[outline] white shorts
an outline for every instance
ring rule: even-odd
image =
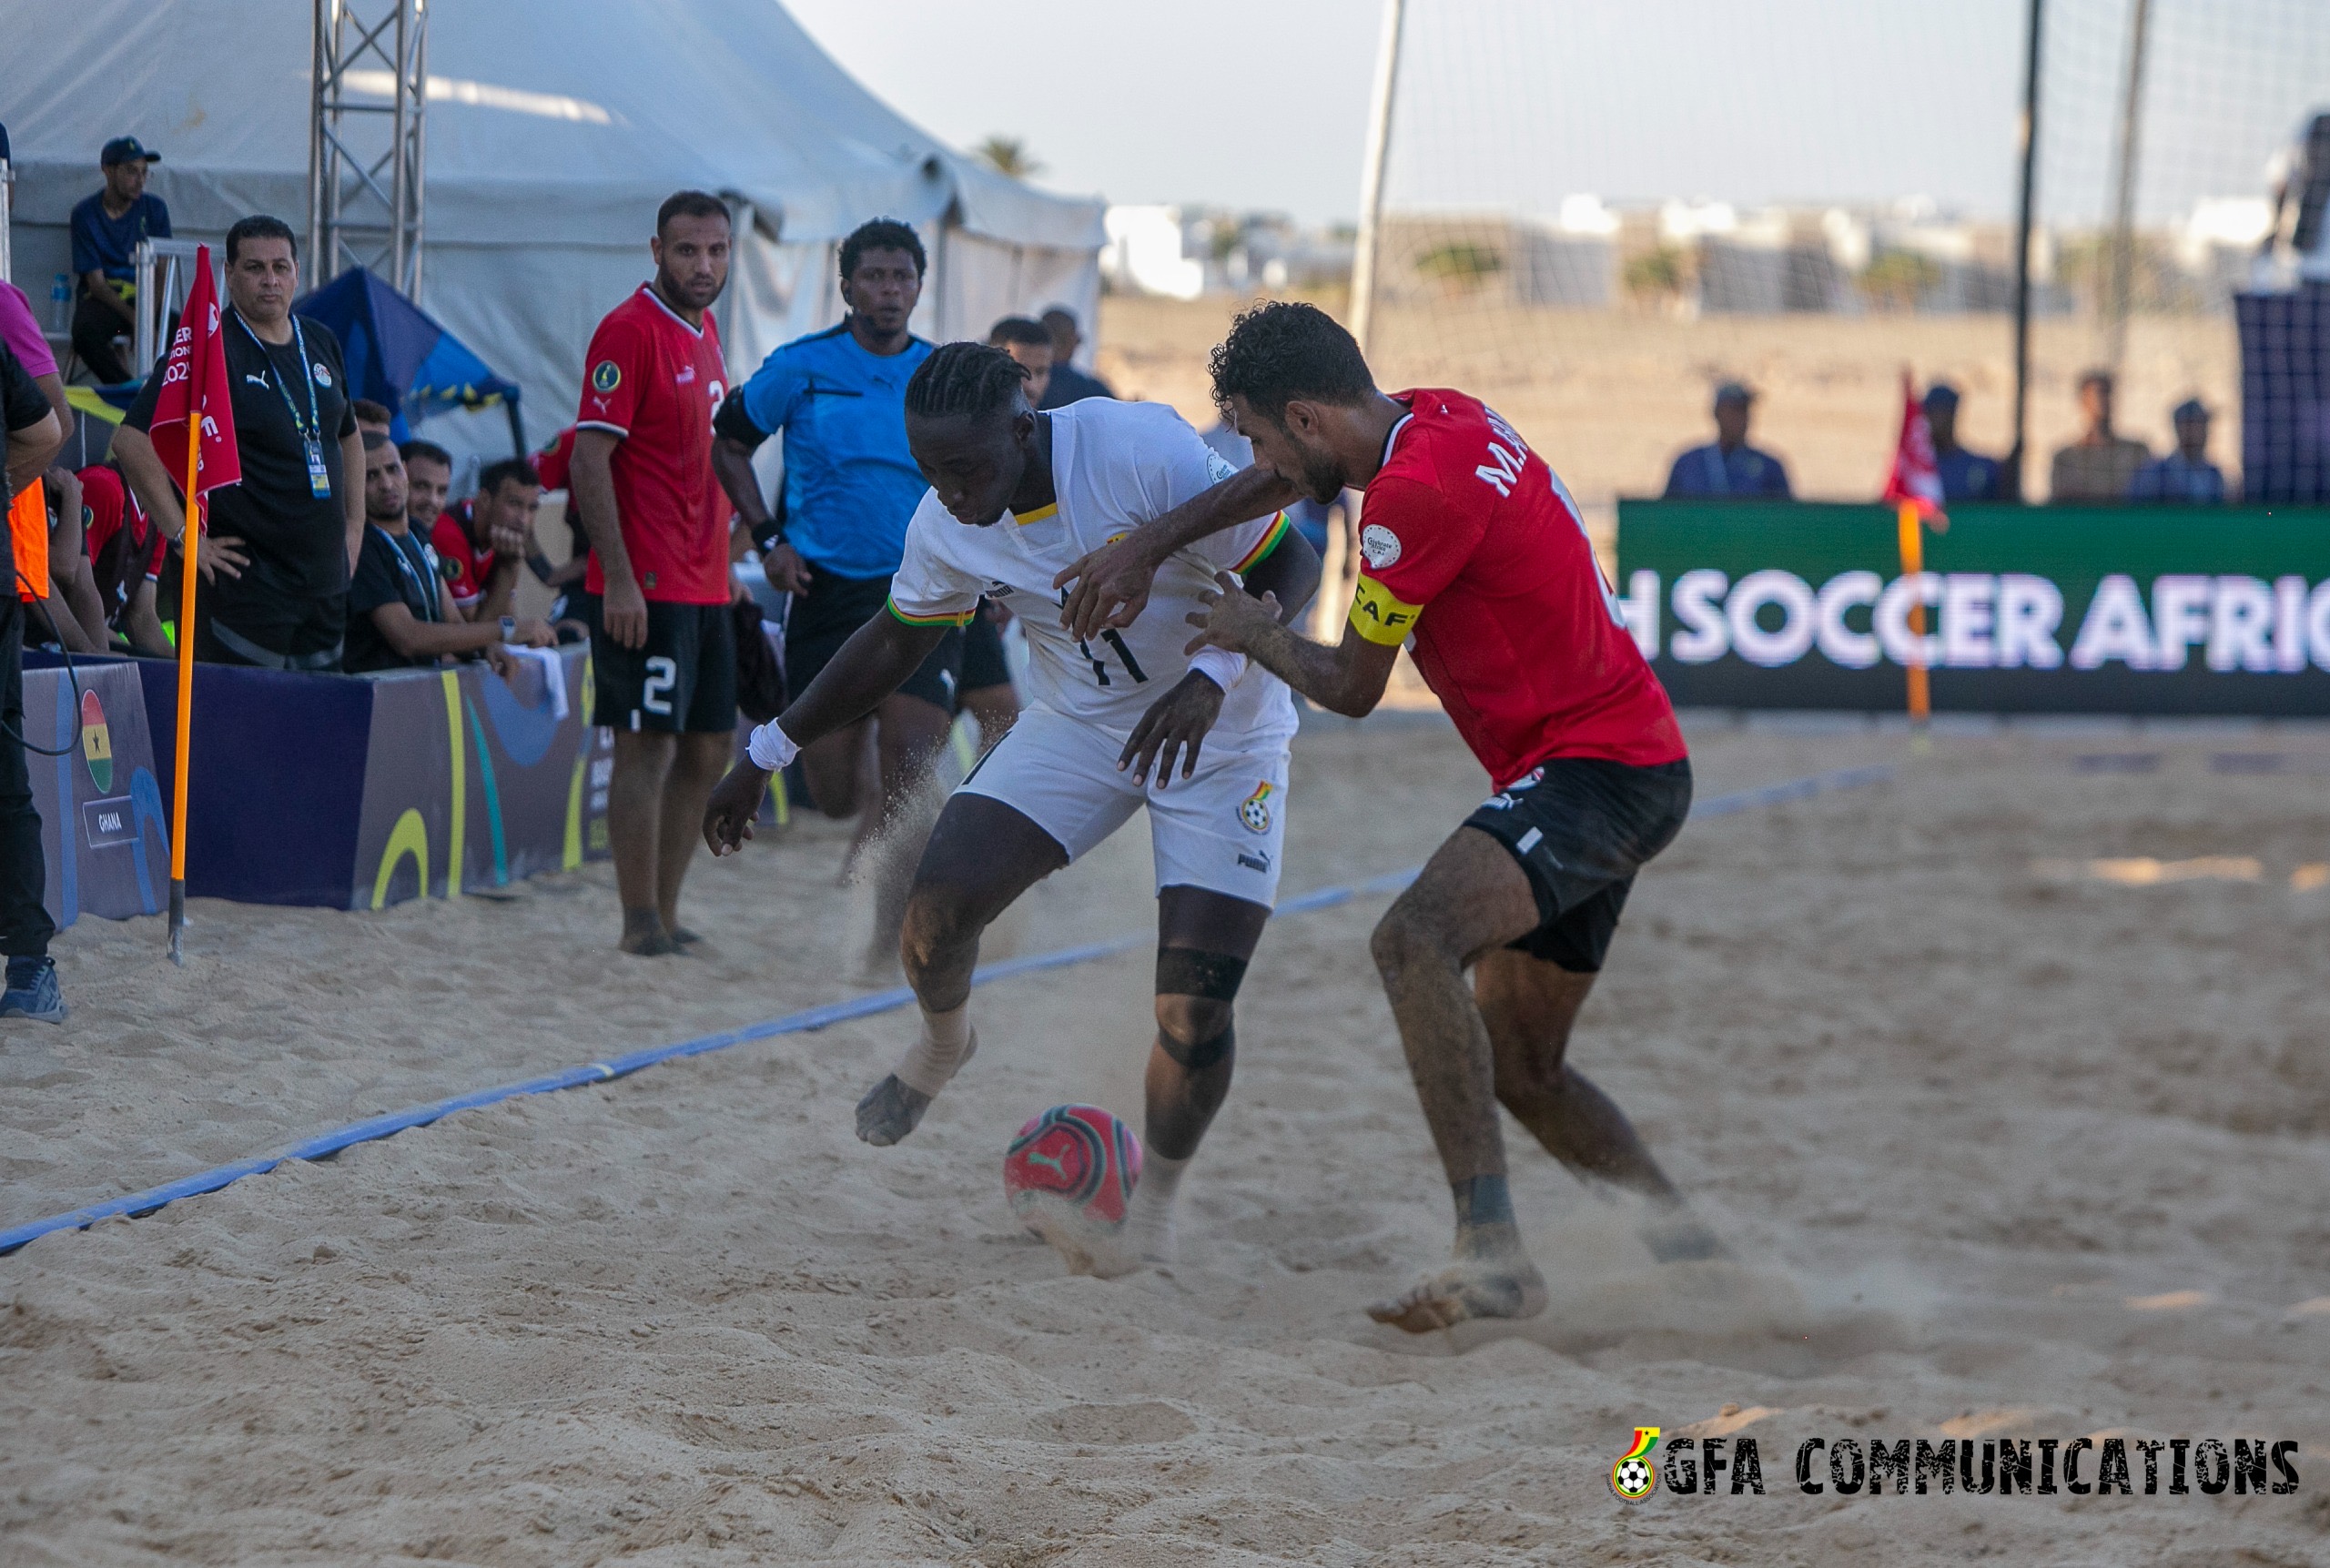
[[[958,789],[1000,801],[1034,822],[1065,848],[1071,864],[1110,835],[1146,803],[1150,812],[1157,886],[1192,885],[1267,906],[1274,905],[1282,853],[1289,754],[1282,744],[1261,753],[1241,753],[1207,744],[1200,751],[1198,773],[1185,781],[1177,762],[1170,787],[1140,787],[1117,764],[1122,744],[1096,727],[1040,708],[1024,713],[1006,737],[982,759]]]

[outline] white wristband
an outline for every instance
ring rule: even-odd
[[[775,773],[786,766],[798,755],[801,749],[779,726],[775,720],[754,729],[749,738],[747,750],[749,758],[755,766],[767,773]]]
[[[1240,680],[1248,666],[1248,655],[1209,645],[1190,659],[1188,669],[1205,674],[1226,693]]]

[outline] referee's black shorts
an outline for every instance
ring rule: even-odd
[[[787,620],[785,636],[785,670],[789,692],[797,699],[853,634],[876,615],[885,613],[892,583],[889,575],[857,580],[840,576],[812,565],[810,592],[795,599]],[[899,693],[928,702],[951,715],[961,673],[964,640],[960,628],[949,628],[935,649],[898,689]]]

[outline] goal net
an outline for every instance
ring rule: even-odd
[[[1962,444],[2003,456],[2012,440],[2014,247],[2027,13],[2021,0],[1937,6],[1815,0],[1748,6],[1690,0],[1648,11],[1569,0],[1406,0],[1387,145],[1369,329],[1371,358],[1386,385],[1453,384],[1486,398],[1555,463],[1606,538],[1617,496],[1657,495],[1678,452],[1713,440],[1711,392],[1731,379],[1756,392],[1751,441],[1785,462],[1798,497],[1866,501],[1880,490],[1899,422],[1900,374],[1957,385]],[[2232,294],[2246,284],[2272,224],[2274,170],[2313,114],[2330,112],[2330,5],[2319,0],[2045,0],[2041,56],[2026,493],[2044,499],[2048,451],[2076,431],[2075,380],[2091,365],[2117,367],[2121,430],[2167,450],[2172,405],[2195,395],[2218,413],[2210,454],[2232,473],[2238,467],[2240,400]]]

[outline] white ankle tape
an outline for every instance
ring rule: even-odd
[[[1170,1206],[1176,1197],[1180,1182],[1193,1159],[1193,1156],[1174,1159],[1151,1153],[1145,1156],[1140,1177],[1135,1188],[1135,1203],[1143,1207]]]
[[[968,1026],[966,1007],[943,1014],[925,1015],[917,1037],[894,1069],[894,1075],[907,1087],[926,1096],[936,1098],[977,1049],[976,1037]]]

